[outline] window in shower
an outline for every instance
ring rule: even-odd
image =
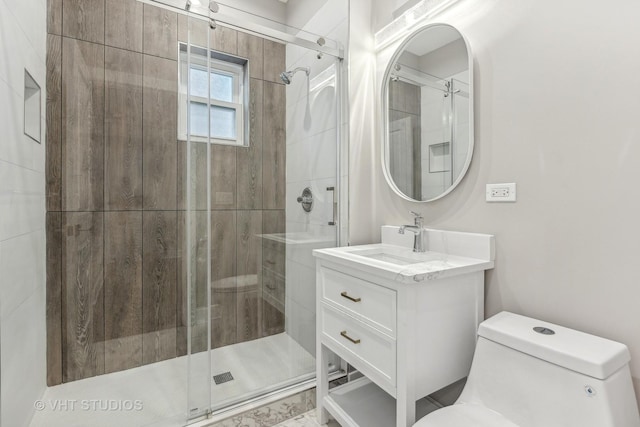
[[[192,141],[231,145],[248,146],[248,130],[245,125],[245,117],[248,117],[248,60],[211,50],[207,61],[206,49],[192,46],[189,60],[186,45],[181,45],[180,84],[180,101],[179,140],[187,140],[187,132]]]

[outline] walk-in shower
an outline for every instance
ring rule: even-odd
[[[342,1],[273,3],[264,13],[273,13],[273,21],[221,3],[173,1],[126,0],[100,3],[100,7],[72,8],[76,2],[53,2],[49,17],[65,16],[64,31],[51,26],[48,38],[48,129],[62,129],[59,141],[52,140],[48,149],[48,176],[47,233],[47,279],[48,389],[44,399],[135,401],[137,410],[95,412],[45,410],[36,414],[32,426],[175,426],[228,413],[229,409],[312,386],[315,373],[315,274],[312,249],[339,245],[341,179],[338,150],[345,123],[341,116],[344,95],[341,42],[346,42],[347,10]],[[305,212],[296,199],[306,187],[314,190],[313,210]],[[303,29],[322,30],[322,36]],[[307,78],[292,78],[301,71]]]

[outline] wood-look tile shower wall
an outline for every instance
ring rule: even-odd
[[[211,179],[212,347],[219,347],[284,331],[284,246],[259,235],[285,232],[285,88],[278,76],[285,66],[285,45],[219,26],[210,36],[211,48],[250,59],[250,147],[211,145],[211,177],[206,176],[206,144],[193,144],[191,172],[187,178],[186,143],[177,140],[178,41],[187,41],[187,17],[168,10],[132,0],[49,0],[47,54],[47,341],[48,385],[52,385],[130,368],[187,354],[186,181],[193,182],[192,267],[195,262],[194,311],[206,313],[205,263],[198,245],[206,235],[206,179]],[[191,43],[206,46],[207,24],[192,19]],[[205,324],[194,327],[194,351],[206,348]]]

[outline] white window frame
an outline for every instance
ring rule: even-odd
[[[180,51],[179,77],[179,97],[178,140],[187,141],[187,134],[190,103],[198,103],[207,105],[209,121],[211,116],[211,107],[220,107],[235,110],[236,138],[217,137],[202,135],[190,134],[190,141],[238,146],[246,146],[245,133],[245,125],[246,91],[245,84],[247,80],[248,70],[246,66],[216,58],[210,58],[208,63],[205,55],[206,49],[201,48],[197,50],[202,50],[202,55],[192,52],[190,56],[190,63],[188,63],[186,51]],[[190,69],[194,69],[233,77],[233,102],[222,101],[208,97],[200,97],[188,94],[188,81]]]

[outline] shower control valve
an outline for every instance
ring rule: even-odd
[[[303,190],[302,195],[297,198],[297,203],[301,203],[302,207],[305,212],[309,212],[312,210],[313,202],[313,197],[311,189],[308,187]]]

